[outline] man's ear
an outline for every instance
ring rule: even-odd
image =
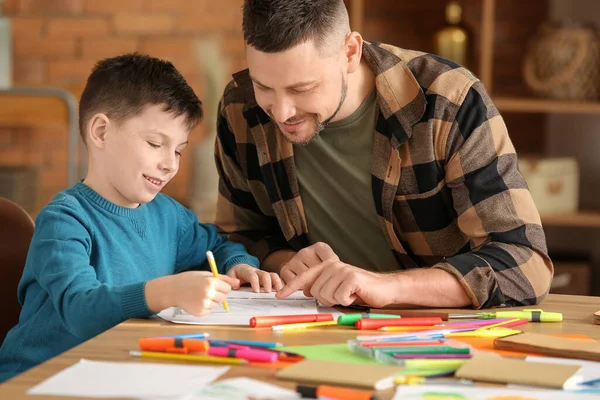
[[[362,36],[357,32],[352,32],[347,35],[345,42],[344,48],[345,54],[347,61],[347,73],[352,73],[356,71],[359,67],[362,55],[362,51],[363,41]]]
[[[89,143],[99,148],[104,148],[106,140],[106,137],[110,120],[104,113],[98,113],[93,115],[89,122],[87,130],[88,134],[87,136]]]

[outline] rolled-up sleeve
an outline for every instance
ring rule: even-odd
[[[453,274],[460,282],[472,301],[473,307],[513,306],[537,304],[548,294],[553,274],[553,266],[547,252],[546,241],[539,214],[525,182],[518,169],[516,153],[502,118],[480,82],[476,82],[468,90],[457,112],[447,143],[446,183],[451,190],[454,207],[458,215],[458,227],[470,239],[471,251],[447,258],[433,266]]]

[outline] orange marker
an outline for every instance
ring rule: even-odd
[[[203,353],[207,352],[210,346],[208,341],[204,340],[180,338],[173,337],[169,338],[160,338],[139,338],[138,343],[139,349],[145,351],[153,351],[175,353],[181,353],[183,354],[200,352]]]
[[[314,387],[311,386],[297,385],[296,390],[300,394],[302,398],[325,398],[351,400],[377,400],[377,398],[372,392],[333,386],[322,385]]]

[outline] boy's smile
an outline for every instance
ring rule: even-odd
[[[166,181],[161,180],[157,178],[152,177],[145,175],[143,175],[146,180],[152,185],[152,187],[156,188],[157,192],[158,190],[159,192],[166,183]]]

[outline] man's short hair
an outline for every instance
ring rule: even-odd
[[[318,49],[327,51],[326,47],[332,44],[329,39],[343,38],[349,30],[349,23],[348,14],[343,0],[245,0],[243,7],[243,32],[246,43],[259,51],[266,53],[275,53],[284,51],[309,40],[313,40]]]
[[[85,141],[85,131],[90,118],[97,113],[103,113],[116,122],[120,123],[139,114],[147,105],[163,105],[163,111],[172,113],[174,117],[185,116],[186,127],[190,130],[199,123],[203,115],[202,104],[192,89],[171,62],[138,53],[130,53],[111,58],[107,58],[97,62],[88,78],[86,86],[82,94],[79,107],[79,125],[81,134]]]

